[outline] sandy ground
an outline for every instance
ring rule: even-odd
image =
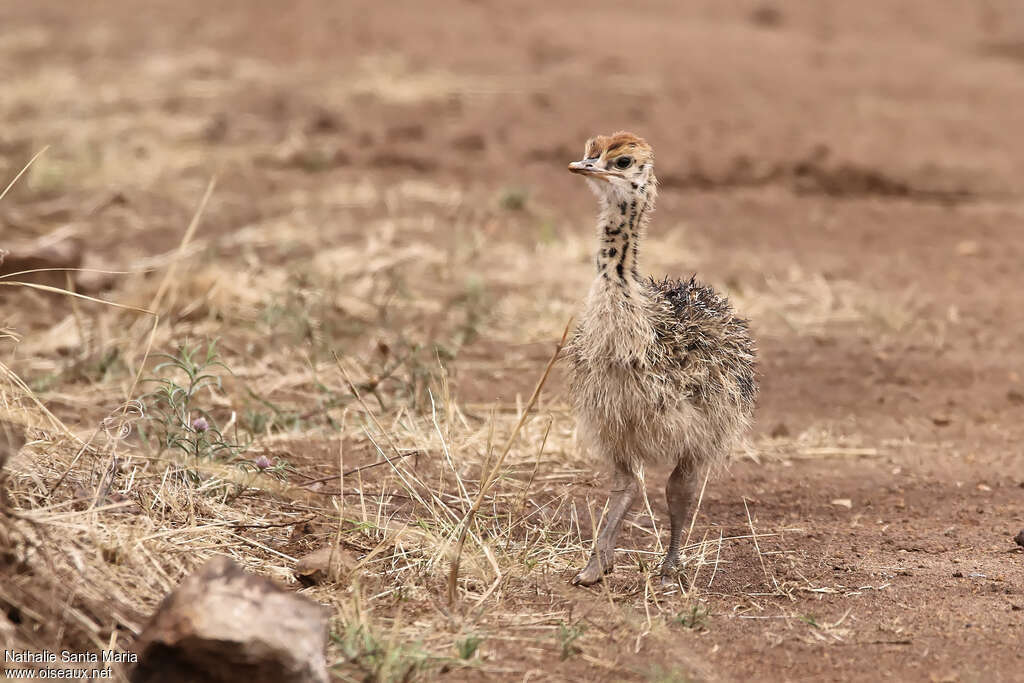
[[[693,534],[699,539],[764,534],[727,544],[692,576],[706,619],[643,636],[618,624],[645,622],[643,577],[632,553],[602,588],[572,589],[569,570],[537,581],[589,626],[581,655],[569,658],[496,644],[487,654],[494,672],[453,672],[450,677],[563,678],[621,679],[1007,681],[1024,679],[1024,557],[1011,539],[1024,525],[1024,315],[1024,192],[1024,15],[1013,2],[639,2],[295,2],[54,2],[0,3],[0,177],[9,178],[43,145],[51,146],[37,168],[0,205],[2,238],[26,239],[71,226],[91,262],[123,268],[174,249],[210,176],[219,180],[199,234],[208,250],[195,257],[201,268],[240,263],[250,292],[286,286],[266,278],[271,266],[292,277],[319,259],[340,270],[361,259],[395,259],[417,275],[404,285],[428,300],[453,301],[486,291],[486,309],[450,364],[454,392],[467,406],[510,405],[529,389],[587,285],[593,198],[565,169],[589,135],[630,128],[654,144],[663,189],[643,260],[650,272],[699,276],[728,290],[758,335],[762,391],[750,451],[709,482]],[[51,330],[67,313],[64,304],[8,301],[8,322],[26,338]],[[603,504],[603,464],[563,485],[581,510]],[[649,515],[637,509],[620,548],[655,550]],[[665,523],[660,470],[646,476],[655,520]],[[56,386],[51,397],[66,419],[78,405]],[[340,286],[344,309],[367,294]],[[59,358],[57,344],[18,355]],[[551,382],[553,405],[564,388],[561,370]],[[196,319],[182,293],[180,324]],[[131,290],[114,287],[109,298],[131,302]],[[594,667],[598,653],[614,665]]]

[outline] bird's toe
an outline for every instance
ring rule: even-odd
[[[572,581],[572,585],[587,586],[592,585],[600,581],[604,573],[600,572],[594,571],[589,567],[576,575]]]
[[[610,573],[614,567],[611,561],[603,561],[599,555],[595,554],[590,560],[587,565],[571,582],[574,585],[589,586],[599,582],[605,574]]]

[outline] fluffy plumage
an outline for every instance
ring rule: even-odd
[[[600,455],[637,471],[644,462],[689,460],[696,464],[718,464],[749,423],[755,397],[754,348],[746,320],[736,316],[726,298],[692,278],[688,281],[648,279],[633,291],[633,301],[620,301],[613,311],[603,290],[592,296],[568,348],[572,372],[571,391],[582,437]]]
[[[591,584],[610,568],[615,532],[637,489],[636,475],[644,463],[668,461],[677,465],[667,490],[672,518],[672,541],[663,572],[675,567],[681,518],[692,502],[693,478],[701,469],[721,462],[750,423],[755,397],[755,350],[746,321],[735,314],[726,298],[696,280],[642,279],[638,264],[639,246],[657,195],[657,182],[653,169],[653,152],[643,139],[626,132],[610,136],[598,136],[588,141],[581,161],[570,163],[570,170],[586,177],[599,202],[597,273],[567,352],[571,367],[571,391],[580,434],[591,449],[617,466],[612,511],[589,566],[577,578],[576,583]]]

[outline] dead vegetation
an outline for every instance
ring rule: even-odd
[[[1020,379],[1001,366],[1016,359],[1011,300],[980,295],[969,283],[1018,270],[1020,203],[993,203],[988,183],[1013,169],[1012,111],[1001,97],[977,100],[986,128],[959,136],[963,103],[1002,61],[986,56],[981,71],[925,49],[896,70],[890,53],[845,32],[850,59],[801,52],[805,43],[762,43],[800,28],[809,9],[743,9],[739,20],[772,30],[717,30],[703,17],[684,42],[651,24],[652,49],[681,53],[660,72],[637,75],[586,30],[533,50],[543,74],[514,73],[522,32],[504,42],[488,29],[464,63],[419,64],[384,30],[371,49],[338,39],[331,28],[317,43],[334,61],[301,50],[335,9],[324,3],[294,10],[300,40],[251,44],[250,25],[279,25],[277,6],[252,3],[233,21],[197,5],[193,24],[147,20],[142,28],[124,7],[116,35],[62,5],[58,19],[2,37],[0,168],[2,248],[40,247],[34,266],[86,269],[35,280],[8,267],[0,276],[0,638],[14,649],[129,650],[161,598],[210,558],[220,555],[329,607],[328,666],[339,680],[481,679],[534,680],[677,680],[832,675],[835,661],[854,677],[884,670],[924,680],[990,660],[1009,671],[994,644],[1020,641],[1002,626],[1016,576],[990,535],[997,526],[1007,541],[1020,528],[1015,479],[1001,489],[998,478],[1019,470],[1014,438]],[[653,585],[666,519],[657,494],[627,517],[618,558],[633,568],[586,592],[568,588],[602,516],[601,472],[577,446],[557,362],[530,410],[531,397],[592,274],[589,198],[573,207],[552,179],[577,152],[563,123],[601,110],[613,92],[649,103],[625,114],[663,147],[665,201],[644,262],[650,270],[720,282],[766,344],[763,435],[734,455],[733,473],[711,482],[684,549],[680,584],[666,592]],[[132,38],[165,31],[181,46],[197,26],[216,49],[131,48]],[[949,624],[969,613],[975,628],[937,633],[929,620],[938,601]],[[857,119],[844,118],[846,89],[865,95]],[[763,68],[767,92],[795,95],[772,102],[745,77]],[[790,145],[805,115],[823,126]],[[823,139],[833,151],[803,153]]]
[[[573,305],[504,297],[500,321],[484,306],[495,296],[456,279],[481,252],[461,239],[439,249],[409,239],[398,223],[366,236],[364,245],[319,251],[301,273],[286,263],[260,268],[260,289],[235,260],[213,262],[194,249],[196,243],[223,254],[224,245],[260,249],[260,226],[210,238],[201,229],[205,195],[178,248],[150,273],[122,275],[103,301],[5,275],[7,301],[45,296],[52,307],[49,326],[3,342],[24,357],[17,372],[6,366],[1,397],[8,420],[29,430],[31,441],[6,467],[4,614],[20,648],[130,649],[146,617],[180,579],[213,555],[229,555],[246,568],[291,586],[332,609],[328,664],[341,679],[399,680],[447,669],[496,676],[549,658],[644,676],[656,674],[631,659],[646,640],[668,637],[675,625],[700,632],[730,599],[742,597],[732,616],[743,615],[766,597],[822,587],[776,578],[774,565],[786,561],[785,529],[757,529],[751,512],[745,530],[698,526],[683,550],[687,579],[665,596],[649,582],[661,541],[649,502],[634,528],[627,559],[641,569],[637,579],[597,589],[611,600],[601,617],[579,612],[564,579],[585,556],[601,510],[581,505],[580,484],[596,484],[597,474],[574,444],[574,427],[557,382],[546,388],[543,355],[557,354],[556,338],[540,331],[523,335],[547,340],[527,359],[505,369],[501,357],[459,365],[459,349],[482,334],[494,337],[517,320],[551,330]],[[522,388],[539,381],[534,399],[518,389],[503,402],[471,405],[458,399],[456,372],[467,385],[473,377],[513,373]],[[737,555],[757,558],[758,585],[717,592]],[[620,656],[587,646],[609,620],[632,646]],[[818,325],[805,302],[778,297],[775,312],[797,325]],[[435,201],[440,189],[410,185],[392,201]],[[333,546],[334,558],[313,570],[303,556]],[[293,249],[311,238],[297,229]]]

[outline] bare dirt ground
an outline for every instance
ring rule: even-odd
[[[0,186],[44,146],[50,147],[0,203],[0,247],[58,233],[78,245],[87,267],[140,272],[70,282],[84,294],[160,312],[153,353],[219,338],[224,384],[192,406],[235,428],[228,453],[190,460],[195,479],[160,477],[182,460],[150,439],[156,426],[74,456],[106,416],[153,385],[134,386],[134,377],[161,376],[146,352],[152,320],[145,315],[21,286],[0,293],[3,363],[10,369],[3,400],[40,431],[10,468],[9,505],[34,519],[0,600],[23,645],[126,646],[165,591],[212,553],[229,553],[249,568],[291,584],[295,557],[338,537],[360,564],[350,577],[301,590],[335,608],[329,660],[341,680],[422,678],[536,680],[809,680],[1008,681],[1024,679],[1024,556],[1011,539],[1024,525],[1024,191],[1024,16],[1015,3],[849,2],[369,2],[36,2],[0,2]],[[759,417],[749,447],[707,485],[679,588],[664,593],[649,582],[666,518],[659,471],[647,472],[649,503],[629,518],[616,573],[594,589],[570,588],[604,501],[604,467],[576,449],[559,366],[504,464],[467,541],[456,605],[446,600],[451,539],[586,289],[591,270],[592,197],[565,169],[591,134],[630,128],[654,144],[663,189],[642,262],[651,274],[698,275],[725,289],[752,321],[761,349]],[[82,576],[72,591],[51,591],[65,611],[58,625],[18,595],[43,579],[29,560],[48,551],[57,577]],[[412,450],[399,467],[373,467],[337,483],[312,481]],[[179,250],[188,222],[213,176],[217,181],[194,236]],[[112,485],[100,476],[116,452],[128,460]],[[331,353],[366,395],[355,401]],[[279,478],[257,470],[257,457],[270,457]]]

